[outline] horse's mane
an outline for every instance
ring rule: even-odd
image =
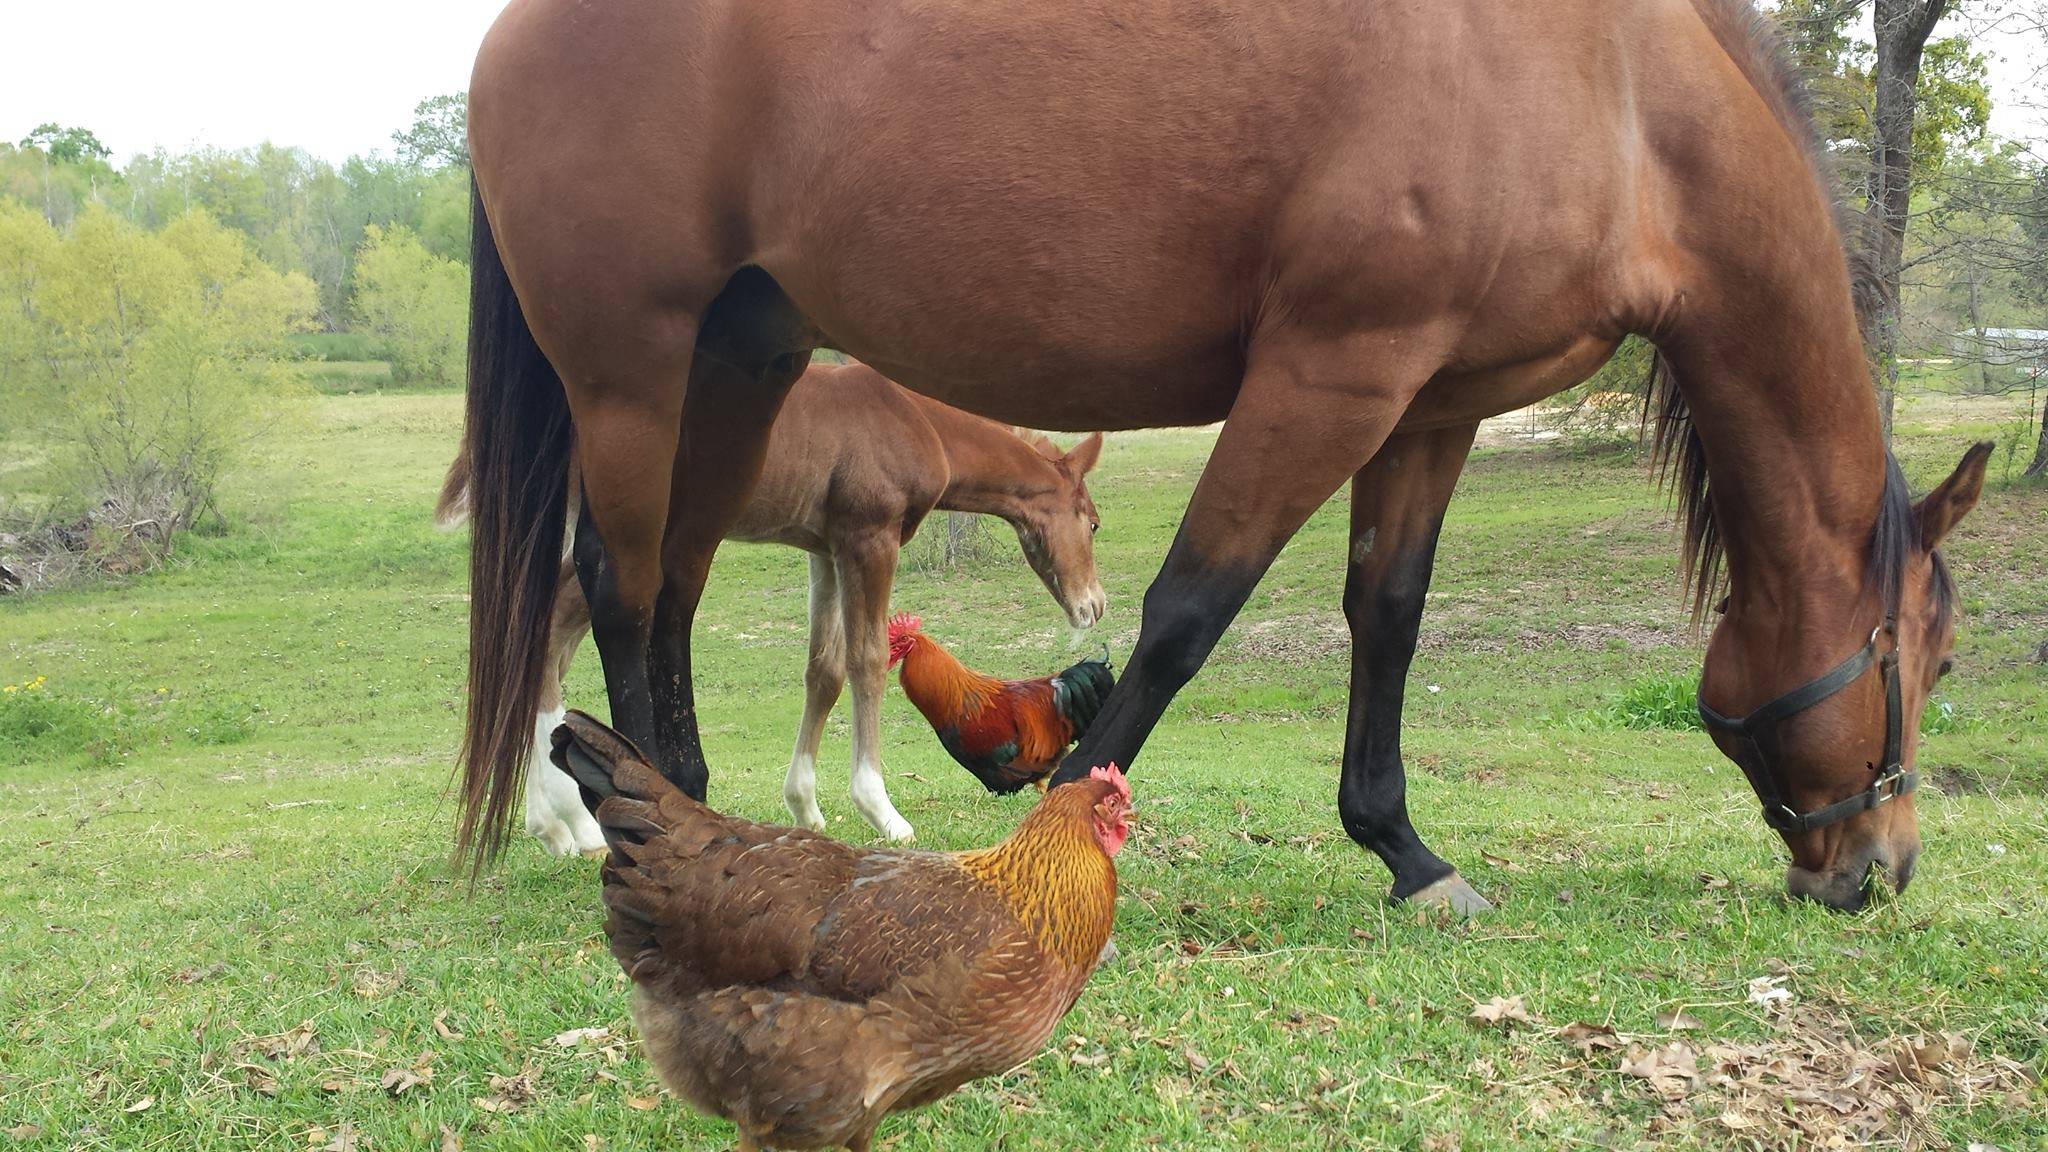
[[[1859,325],[1864,323],[1879,299],[1874,268],[1865,256],[1870,246],[1860,242],[1863,216],[1848,209],[1836,196],[1831,160],[1817,133],[1808,89],[1785,45],[1778,25],[1747,0],[1693,0],[1697,12],[1802,155],[1817,189],[1835,207],[1835,228],[1849,274]],[[1653,357],[1644,397],[1643,422],[1651,430],[1653,467],[1672,499],[1683,525],[1683,569],[1695,627],[1726,584],[1723,542],[1712,515],[1705,451],[1670,365],[1661,352]],[[1866,584],[1874,584],[1883,604],[1896,605],[1905,564],[1917,540],[1908,491],[1895,459],[1887,452],[1887,475],[1866,569]]]
[[[1044,433],[1018,426],[1011,426],[1010,431],[1016,436],[1048,460],[1057,461],[1063,458],[1064,452]]]

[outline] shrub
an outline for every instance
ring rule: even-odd
[[[1626,687],[1620,697],[1602,710],[1601,718],[1611,726],[1634,730],[1699,730],[1703,728],[1697,709],[1698,678],[1690,673],[1639,678]]]
[[[52,691],[45,677],[39,676],[20,684],[0,684],[0,763],[20,764],[39,760],[83,758],[96,763],[110,763],[124,747],[120,724],[108,710],[93,702]]]
[[[467,321],[467,275],[458,263],[432,255],[409,229],[369,227],[355,262],[353,308],[359,329],[374,338],[391,364],[393,381],[404,384],[455,385],[462,365]]]

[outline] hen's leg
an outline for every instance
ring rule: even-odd
[[[1405,799],[1405,776],[1399,744],[1405,681],[1415,647],[1443,517],[1477,429],[1469,426],[1392,437],[1354,478],[1348,571],[1343,603],[1353,638],[1350,704],[1338,805],[1341,819],[1353,839],[1379,856],[1393,874],[1393,898],[1444,904],[1469,915],[1490,906],[1455,871],[1424,844],[1411,823]]]
[[[1245,379],[1158,577],[1146,592],[1140,637],[1119,681],[1078,747],[1064,759],[1052,782],[1066,783],[1107,762],[1129,765],[1177,691],[1191,679],[1287,540],[1383,444],[1413,396],[1443,362],[1442,336],[1433,332],[1382,331],[1336,338],[1276,332],[1251,348]]]
[[[879,714],[887,676],[887,615],[899,545],[892,529],[862,532],[834,542],[833,556],[843,614],[847,667],[853,702],[853,762],[849,789],[855,807],[874,828],[891,841],[907,842],[915,838],[912,826],[897,812],[887,793],[881,769]]]
[[[815,768],[824,726],[846,680],[845,641],[836,575],[831,557],[808,552],[809,588],[808,616],[809,634],[808,657],[804,676],[805,702],[784,790],[786,806],[797,824],[820,832],[826,823],[817,803]]]

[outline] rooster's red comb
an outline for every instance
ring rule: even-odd
[[[921,626],[921,617],[904,611],[891,617],[887,626],[887,640],[892,643],[919,633]]]
[[[1109,782],[1119,796],[1128,801],[1131,796],[1131,791],[1125,776],[1115,763],[1111,761],[1108,765],[1094,767],[1089,774],[1091,778]]]

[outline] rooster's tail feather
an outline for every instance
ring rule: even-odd
[[[1082,736],[1100,711],[1116,680],[1107,661],[1092,658],[1077,663],[1054,678],[1055,708],[1071,722],[1075,739]]]

